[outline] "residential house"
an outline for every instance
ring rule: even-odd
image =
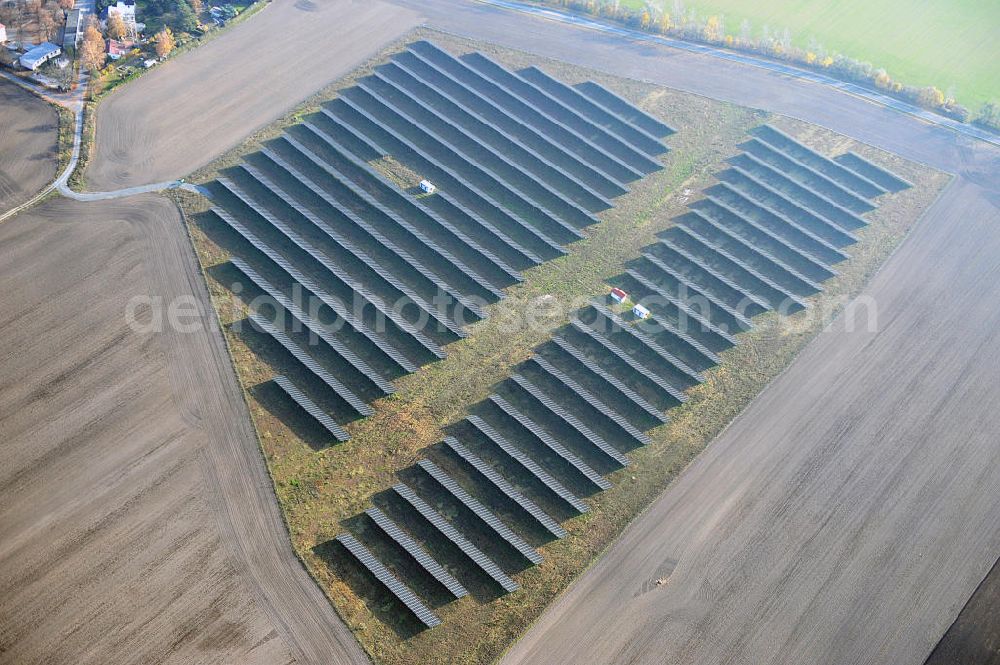
[[[124,41],[109,39],[107,42],[107,54],[110,59],[116,60],[128,54],[129,51],[134,47],[134,43],[130,41]]]

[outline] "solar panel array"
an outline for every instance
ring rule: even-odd
[[[737,179],[722,178],[692,206],[694,217],[682,218],[620,276],[635,301],[654,295],[650,319],[638,322],[627,311],[596,301],[583,309],[503,382],[415,466],[433,481],[422,497],[405,484],[393,488],[412,509],[476,564],[475,568],[509,592],[517,586],[501,566],[505,546],[536,565],[542,560],[536,544],[567,536],[560,520],[589,511],[585,497],[612,487],[605,475],[629,464],[628,451],[651,442],[646,430],[668,421],[667,410],[687,400],[687,390],[704,380],[702,372],[720,362],[719,354],[738,343],[737,333],[749,328],[753,316],[789,305],[804,307],[823,281],[837,274],[832,265],[844,259],[862,208],[875,209],[871,194],[905,186],[905,181],[857,157],[831,160],[765,126],[748,144],[781,170],[780,178],[751,161]],[[590,118],[607,136],[595,152],[615,148],[611,138],[663,136],[669,129],[596,85],[562,86],[535,69],[505,74],[483,56],[448,60],[428,45],[406,56],[407,67],[425,66],[427,76],[459,75],[471,68],[484,75],[475,91],[482,97],[504,100],[506,112],[528,120],[543,112],[536,107],[552,97],[575,107],[579,118]],[[475,546],[459,513],[464,510],[482,526]],[[642,166],[619,147],[614,154],[634,169]],[[836,200],[853,208],[849,216],[831,206]],[[653,146],[644,140],[632,146],[638,153]],[[598,109],[614,111],[610,119],[599,120]],[[628,121],[642,132],[627,132],[620,123]],[[566,126],[543,125],[557,136]],[[508,95],[521,91],[525,99],[516,103]],[[439,61],[441,68],[427,68],[428,59]],[[459,578],[471,572],[459,568]]]
[[[373,556],[369,550],[350,534],[344,533],[336,538],[345,548],[349,552],[367,569],[427,627],[431,628],[440,624],[441,620],[407,587],[378,560]]]
[[[661,167],[659,157],[668,151],[661,139],[673,132],[623,100],[566,86],[535,67],[514,73],[478,53],[456,57],[429,42],[416,42],[319,110],[246,158],[207,187],[214,204],[210,214],[236,235],[225,239],[241,281],[266,294],[271,305],[283,314],[263,327],[298,364],[274,355],[279,370],[294,378],[303,366],[321,381],[298,380],[292,400],[343,441],[347,422],[371,413],[370,402],[392,392],[395,379],[445,355],[445,346],[466,336],[465,326],[486,316],[484,305],[505,297],[505,289],[522,280],[521,271],[566,253],[565,245],[584,237],[582,229],[597,222],[596,214],[613,206],[613,198],[627,192],[629,183]],[[437,184],[434,194],[419,193],[414,174]],[[283,326],[294,328],[310,338],[308,346]],[[309,394],[325,383],[333,395]],[[319,405],[335,405],[325,413]]]

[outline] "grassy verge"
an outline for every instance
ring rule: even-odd
[[[92,153],[96,132],[96,118],[97,102],[84,102],[83,125],[79,158],[76,166],[68,181],[69,187],[76,191],[84,191],[86,187],[86,169]]]
[[[73,113],[68,108],[53,104],[58,114],[58,120],[59,124],[57,149],[58,157],[57,175],[61,173],[69,163],[72,153],[75,130],[75,118]]]
[[[422,449],[441,440],[443,428],[461,418],[559,325],[574,303],[607,291],[605,281],[613,277],[705,187],[753,126],[770,119],[755,111],[438,34],[419,31],[410,38],[428,37],[452,49],[477,49],[512,67],[536,64],[566,82],[592,79],[632,100],[679,130],[667,140],[672,150],[664,159],[664,169],[636,183],[568,255],[525,272],[525,282],[510,289],[507,299],[489,308],[489,318],[469,328],[469,337],[448,347],[448,358],[398,381],[396,394],[377,403],[375,416],[349,425],[352,441],[316,452],[297,433],[299,424],[276,416],[257,400],[253,388],[274,374],[240,336],[226,332],[234,362],[243,385],[296,551],[370,654],[380,663],[478,663],[494,661],[546,607],[674,478],[820,330],[824,321],[807,314],[797,315],[791,328],[773,314],[760,317],[755,326],[692,393],[690,403],[671,412],[671,423],[651,431],[654,443],[632,454],[634,465],[611,476],[614,488],[588,499],[593,511],[565,523],[570,537],[543,547],[544,564],[517,574],[522,590],[494,601],[468,597],[437,609],[445,624],[408,638],[378,618],[395,608],[384,596],[346,583],[320,545],[344,530],[344,523],[369,505],[370,497],[396,482],[396,473],[422,457]],[[946,183],[947,177],[799,122],[777,118],[778,125],[824,151],[855,149],[919,185],[882,203],[848,261],[815,302],[814,311],[836,310],[843,300],[857,293]],[[210,270],[227,257],[194,222],[190,231],[205,272],[210,292],[224,326],[244,316],[243,307]],[[321,94],[195,176],[204,181],[314,109],[339,86],[350,83],[357,74]],[[206,207],[206,202],[184,193],[178,195],[189,220]],[[536,325],[523,324],[531,311]]]

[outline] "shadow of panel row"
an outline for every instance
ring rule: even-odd
[[[378,67],[373,72],[207,185],[213,207],[198,223],[234,259],[214,271],[253,314],[240,331],[250,348],[266,357],[282,377],[275,390],[258,389],[276,416],[294,403],[315,427],[314,440],[346,440],[345,423],[370,413],[370,402],[393,392],[392,381],[446,355],[443,347],[466,336],[465,326],[485,317],[485,306],[504,297],[506,288],[522,280],[521,271],[567,253],[566,245],[584,237],[583,229],[597,221],[596,214],[613,206],[612,199],[627,192],[629,183],[660,168],[659,157],[668,151],[661,141],[674,130],[596,84],[571,87],[532,67],[514,73],[477,52],[456,57],[428,42],[417,42]]]
[[[547,342],[543,344],[463,420],[449,427],[443,443],[427,448],[425,459],[398,473],[403,482],[372,500],[378,505],[368,517],[408,525],[401,535],[371,539],[372,551],[389,560],[402,539],[412,559],[431,560],[398,575],[407,592],[399,594],[397,609],[410,607],[411,612],[386,612],[380,617],[398,630],[421,610],[411,608],[411,594],[433,603],[432,586],[442,570],[476,598],[488,600],[517,589],[514,574],[543,560],[538,548],[568,535],[561,523],[589,510],[586,498],[611,487],[607,475],[630,464],[629,452],[650,442],[647,431],[668,421],[668,410],[686,401],[688,389],[704,381],[703,372],[721,362],[718,354],[738,343],[737,333],[749,329],[753,317],[775,308],[785,312],[800,307],[835,273],[831,265],[845,259],[849,238],[817,234],[818,224],[845,232],[856,223],[831,218],[828,207],[812,197],[818,187],[831,202],[834,185],[859,184],[842,190],[870,202],[875,193],[853,175],[897,192],[906,182],[877,166],[851,156],[844,167],[784,135],[763,127],[746,147],[758,146],[757,136],[772,137],[778,154],[790,156],[779,164],[784,181],[758,190],[721,180],[690,206],[692,210],[614,280],[611,295],[582,309]],[[350,530],[370,531],[357,517],[344,523]],[[753,173],[769,186],[775,177],[761,169]],[[525,76],[565,96],[535,73]],[[613,99],[592,90],[593,97],[613,105]],[[385,495],[401,496],[404,501],[389,501]],[[452,592],[447,602],[463,596]]]

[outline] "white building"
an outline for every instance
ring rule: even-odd
[[[121,15],[127,26],[130,24],[134,25],[136,21],[136,9],[135,0],[117,0],[116,5],[109,5],[108,10],[108,15],[112,12],[116,12]]]
[[[638,319],[643,320],[647,319],[652,315],[649,309],[640,304],[636,304],[633,308],[633,313]]]
[[[1,44],[7,41],[6,29],[4,25],[5,24],[0,23],[0,44]]]
[[[19,61],[21,66],[32,71],[36,70],[42,65],[50,60],[59,56],[62,51],[60,47],[52,43],[44,42],[21,55]]]

